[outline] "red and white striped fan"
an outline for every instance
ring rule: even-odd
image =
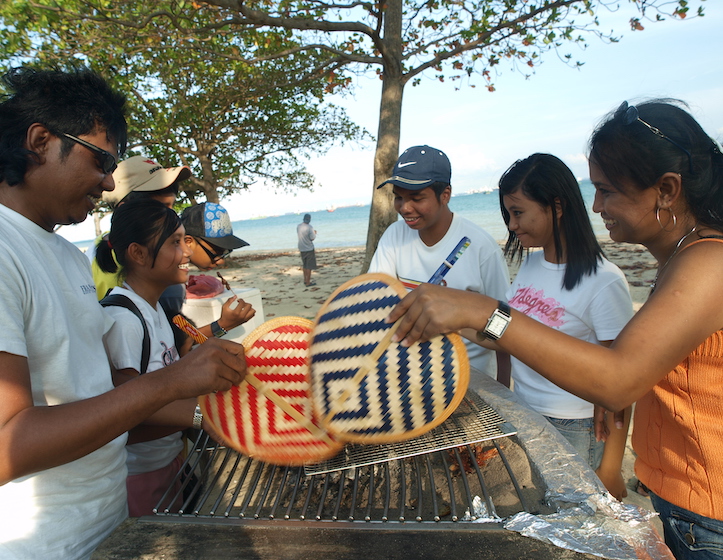
[[[344,445],[337,441],[324,429],[319,426],[312,413],[308,358],[308,349],[313,322],[299,317],[280,317],[264,323],[249,334],[243,342],[247,365],[247,376],[240,385],[227,391],[203,396],[199,400],[205,419],[226,444],[243,453],[269,463],[288,465],[301,465],[320,461],[335,455]]]

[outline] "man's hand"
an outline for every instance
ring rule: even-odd
[[[239,384],[244,378],[246,374],[246,364],[243,346],[234,342],[211,338],[203,344],[196,347],[178,362],[147,375],[161,375],[165,376],[169,391],[177,393],[173,399],[193,398],[218,391],[225,391]]]

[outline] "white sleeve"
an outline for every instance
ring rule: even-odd
[[[109,306],[104,309],[116,321],[104,337],[104,343],[109,360],[116,369],[133,369],[140,374],[143,342],[143,326],[139,318],[129,310],[118,306]]]
[[[482,293],[492,298],[500,300],[507,301],[507,292],[510,286],[509,271],[502,252],[495,243],[494,250],[490,251],[486,259],[480,261],[480,277],[482,284]]]
[[[17,257],[4,246],[0,246],[0,310],[0,328],[2,332],[0,339],[0,351],[27,357],[28,353],[25,335],[25,323],[23,305],[26,300],[26,283],[23,279],[17,263],[13,262]]]
[[[589,308],[589,314],[592,327],[599,341],[614,340],[633,316],[632,301],[627,282],[624,278],[617,277],[614,281],[610,282],[596,293]]]
[[[376,250],[371,260],[369,267],[368,272],[380,273],[384,273],[396,278],[397,274],[395,240],[392,239],[392,232],[390,226],[382,236],[379,242]]]

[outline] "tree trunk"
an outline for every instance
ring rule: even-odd
[[[202,177],[198,182],[206,197],[206,202],[219,203],[219,197],[216,185],[213,163],[210,156],[206,155],[199,155],[199,159],[201,164],[202,173]]]
[[[389,225],[397,221],[397,214],[393,205],[392,185],[386,185],[380,189],[376,187],[390,177],[399,152],[399,146],[404,79],[401,62],[402,46],[401,34],[402,26],[402,0],[387,0],[384,15],[384,42],[387,50],[384,54],[383,80],[378,133],[374,164],[374,181],[365,255],[361,272],[366,272],[380,238]]]

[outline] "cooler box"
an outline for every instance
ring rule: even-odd
[[[206,325],[220,318],[223,304],[235,294],[227,290],[212,298],[187,299],[182,308],[182,313],[188,317],[199,327]],[[260,290],[255,288],[240,288],[233,286],[233,290],[238,297],[251,304],[256,312],[255,316],[249,321],[231,330],[222,338],[240,343],[248,334],[265,321]]]

